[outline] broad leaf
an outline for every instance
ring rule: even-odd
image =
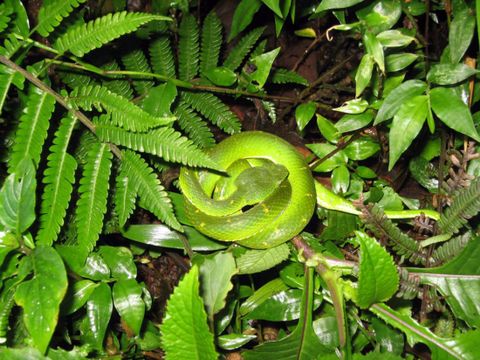
[[[462,58],[470,45],[474,34],[475,24],[475,19],[470,8],[466,7],[455,11],[453,20],[450,24],[449,29],[449,40],[448,44],[449,48],[450,60],[454,64],[459,62]]]
[[[215,351],[213,335],[210,332],[207,323],[207,318],[199,292],[199,272],[198,267],[193,266],[189,272],[183,278],[175,289],[167,304],[166,315],[160,328],[162,336],[162,347],[165,352],[165,360],[184,359],[203,359],[207,360],[216,359],[218,356]]]
[[[356,73],[355,78],[356,87],[355,96],[358,97],[362,94],[365,88],[369,85],[372,75],[373,68],[374,64],[374,60],[372,56],[368,53],[363,56]]]
[[[461,82],[478,73],[478,70],[464,64],[437,64],[433,65],[427,75],[427,80],[433,83],[440,85],[452,85]]]
[[[240,307],[239,312],[241,316],[245,316],[265,301],[275,294],[279,293],[288,289],[287,285],[279,278],[277,278],[268,282],[258,289],[252,295],[246,299]]]
[[[114,279],[120,280],[135,279],[137,275],[137,269],[135,264],[133,258],[132,252],[126,247],[101,246],[98,251],[98,252],[110,269],[111,275]]]
[[[34,271],[33,278],[19,285],[15,294],[15,300],[18,305],[23,307],[24,311],[24,321],[36,347],[43,353],[45,352],[55,329],[58,319],[60,304],[67,290],[68,285],[66,272],[63,261],[56,251],[50,247],[37,247],[30,256],[30,260]]]
[[[227,252],[218,252],[216,253],[202,258],[196,263],[199,263],[202,289],[202,295],[209,319],[213,320],[213,316],[221,310],[225,305],[225,300],[228,293],[233,287],[231,279],[237,272],[235,261],[231,253]]]
[[[341,9],[351,7],[362,2],[364,0],[323,0],[317,8],[316,7],[315,13],[318,13],[322,11],[333,9]]]
[[[251,274],[260,272],[271,268],[287,259],[290,253],[289,247],[285,244],[281,244],[281,245],[264,250],[255,250],[249,249],[239,257],[236,260],[237,265],[240,274]]]
[[[394,263],[392,258],[382,246],[374,239],[361,232],[356,232],[356,239],[359,241],[361,254],[360,258],[359,269],[358,294],[357,303],[361,308],[366,308],[374,303],[385,301],[392,297],[397,290],[399,282],[399,277]]]
[[[177,89],[175,85],[171,82],[167,82],[157,86],[150,89],[145,97],[142,104],[144,110],[153,116],[158,117],[166,117],[171,116],[171,112],[170,108],[175,99],[177,95]]]
[[[62,315],[68,315],[73,313],[82,307],[88,300],[90,296],[99,284],[89,280],[81,280],[70,283],[64,300],[62,303],[61,309]]]
[[[233,39],[251,23],[255,14],[257,13],[263,3],[259,0],[241,0],[235,10],[232,21],[230,33],[228,37],[228,41],[231,41]]]
[[[389,170],[391,170],[401,155],[405,152],[412,142],[417,136],[422,128],[427,116],[428,108],[428,97],[424,95],[420,95],[411,99],[400,107],[393,120],[389,135],[389,145],[390,149],[389,158]]]
[[[385,57],[386,67],[387,72],[394,72],[402,70],[407,67],[415,61],[418,57],[418,55],[411,53],[400,53],[396,54],[392,54]]]
[[[367,53],[371,55],[374,61],[378,66],[381,72],[383,73],[385,72],[385,68],[384,51],[380,42],[375,36],[372,32],[368,31],[363,35],[363,42],[365,46]]]
[[[443,122],[449,127],[480,142],[480,136],[475,128],[471,113],[468,107],[457,95],[454,89],[442,87],[437,87],[430,91],[430,100],[431,106],[434,112],[442,122]]]
[[[297,126],[300,131],[304,129],[308,124],[313,117],[315,113],[316,109],[316,105],[315,102],[309,102],[299,105],[295,110],[295,117],[297,124]]]
[[[269,75],[274,61],[280,51],[280,46],[278,48],[263,54],[257,56],[252,59],[252,63],[255,65],[256,69],[253,73],[250,74],[251,79],[257,82],[258,85],[261,89],[264,86]]]
[[[139,336],[145,312],[145,304],[142,298],[142,288],[135,279],[124,279],[116,282],[113,287],[113,300],[115,308],[118,312],[122,320],[128,328],[127,333],[132,333]]]

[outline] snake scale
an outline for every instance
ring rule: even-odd
[[[246,131],[232,136],[222,141],[209,151],[209,155],[226,173],[183,167],[180,172],[179,183],[184,196],[186,214],[195,228],[204,234],[218,240],[234,242],[247,247],[261,249],[273,247],[289,240],[302,231],[311,218],[317,204],[325,208],[354,214],[360,213],[353,204],[330,191],[314,179],[304,158],[290,143],[274,135],[260,131]],[[389,218],[410,218],[422,214],[438,220],[438,213],[431,210],[403,210],[385,212]]]

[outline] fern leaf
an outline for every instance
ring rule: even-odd
[[[127,151],[123,152],[122,163],[122,170],[134,183],[140,199],[141,206],[150,211],[167,225],[177,230],[183,231],[181,226],[174,216],[173,207],[167,194],[157,177],[142,157],[132,151]]]
[[[153,41],[150,46],[149,49],[152,67],[155,73],[172,78],[176,78],[175,64],[172,50],[170,40],[167,36],[161,36],[161,37]]]
[[[127,99],[117,94],[113,93],[105,87],[96,86],[90,86],[77,88],[70,94],[69,99],[71,103],[80,108],[90,111],[94,106],[99,110],[104,109],[110,114],[113,124],[120,126],[128,130],[135,131],[144,131],[159,126],[168,124],[175,120],[174,116],[158,117],[154,117]]]
[[[398,255],[404,256],[414,263],[426,263],[426,250],[420,246],[420,243],[411,238],[400,230],[392,221],[385,216],[383,211],[378,205],[374,205],[371,207],[364,206],[361,213],[360,218],[367,228],[371,230],[378,239],[386,238],[390,246],[396,251]]]
[[[128,176],[124,166],[122,166],[119,174],[116,179],[115,204],[115,211],[118,216],[119,227],[123,227],[135,208],[135,203],[137,192],[136,185],[132,177]]]
[[[23,89],[24,77],[19,73],[11,70],[0,64],[0,115],[2,112],[3,106],[7,97],[10,87],[13,83],[18,89]]]
[[[3,44],[3,47],[0,47],[0,55],[2,55],[8,58],[9,58],[13,55],[21,48],[23,43],[18,39],[14,36],[16,35],[12,33],[9,33]]]
[[[308,86],[308,81],[302,76],[294,72],[287,69],[279,68],[281,69],[276,69],[272,77],[272,83],[279,84],[291,83],[298,84],[306,86]]]
[[[267,39],[264,39],[258,43],[252,51],[249,57],[249,59],[250,61],[257,56],[261,55],[261,54],[265,53],[266,48],[267,44]]]
[[[122,57],[122,61],[126,69],[132,71],[138,71],[146,73],[153,73],[148,63],[147,59],[142,50],[138,49],[135,49]],[[151,88],[154,86],[154,82],[149,79],[144,78],[142,79],[135,79],[131,81],[133,85],[138,94],[142,95],[146,93]]]
[[[0,4],[0,33],[4,31],[8,26],[8,24],[10,21],[10,16],[13,10],[12,8],[3,3],[4,4]]]
[[[75,71],[71,71],[70,69],[60,69],[59,67],[58,73],[63,83],[69,87],[69,88],[74,89],[78,87],[92,85],[99,85],[99,83],[92,77],[84,73],[79,72]]]
[[[220,170],[216,164],[209,157],[196,147],[194,143],[180,133],[169,127],[158,128],[147,133],[132,133],[116,127],[105,125],[99,125],[96,129],[97,136],[103,141],[109,142],[126,147],[130,149],[155,155],[160,157],[167,161],[178,162],[186,165],[204,167]]]
[[[57,39],[54,45],[55,49],[62,53],[69,51],[75,55],[81,57],[85,54],[108,43],[121,36],[134,31],[142,25],[155,20],[171,20],[167,17],[157,15],[142,13],[128,13],[126,11],[118,13],[109,14],[91,21],[83,25],[72,28],[63,35]]]
[[[77,7],[87,0],[64,0],[60,1],[54,0],[44,0],[42,6],[39,11],[38,18],[38,25],[36,26],[36,30],[41,36],[46,37],[60,24],[62,20],[66,17]]]
[[[465,225],[469,219],[479,213],[480,209],[480,178],[477,177],[473,180],[468,188],[457,191],[454,197],[454,199],[450,207],[446,209],[444,213],[441,216],[438,223],[439,227],[443,233],[457,233],[461,227]]]
[[[262,100],[261,102],[263,107],[272,121],[272,123],[276,123],[277,117],[276,108],[274,103],[270,101]]]
[[[209,148],[215,145],[215,141],[214,137],[212,133],[205,122],[185,103],[182,101],[176,109],[175,112],[178,117],[178,124],[180,127],[197,146],[201,148]]]
[[[3,293],[0,299],[0,346],[4,347],[7,340],[7,335],[9,327],[9,321],[12,309],[15,304],[14,298],[16,286],[12,286],[6,289],[2,289]]]
[[[133,98],[133,90],[128,80],[126,80],[121,76],[116,77],[111,77],[102,79],[102,85],[110,90],[110,91],[130,100]],[[102,67],[104,69],[108,71],[113,71],[120,70],[120,68],[116,61],[112,61]]]
[[[181,22],[178,33],[179,33],[178,53],[179,73],[179,78],[182,80],[188,81],[194,78],[198,74],[199,52],[199,29],[195,18],[190,14],[185,14]]]
[[[200,73],[202,77],[205,77],[206,72],[210,69],[217,67],[222,39],[222,26],[220,20],[214,11],[211,11],[207,16],[204,21],[202,29],[201,51],[200,60]]]
[[[39,162],[43,145],[46,138],[49,125],[49,121],[54,109],[55,103],[55,99],[50,95],[37,88],[32,86],[30,90],[26,106],[20,119],[19,126],[15,136],[13,150],[10,158],[8,162],[9,170],[12,171],[25,156],[30,157],[37,166]]]
[[[75,171],[77,167],[77,162],[67,151],[70,139],[76,122],[73,117],[66,117],[61,120],[61,124],[55,134],[53,144],[50,148],[50,153],[43,180],[45,187],[42,198],[40,224],[40,229],[36,238],[38,244],[49,246],[54,242],[63,224],[73,189],[73,184],[75,180]]]
[[[260,37],[264,31],[266,27],[262,27],[254,29],[240,39],[236,46],[235,46],[229,54],[223,65],[224,66],[234,71],[240,66],[248,54]]]
[[[432,254],[432,261],[430,265],[433,267],[438,266],[449,261],[457,256],[467,245],[472,238],[472,232],[467,232],[459,236],[454,237],[444,244],[434,250]]]
[[[203,93],[183,92],[183,100],[193,108],[225,132],[231,134],[239,132],[241,128],[241,123],[234,113],[232,113],[228,107],[217,97],[210,93]]]
[[[112,156],[107,144],[96,143],[89,151],[87,157],[87,162],[84,167],[79,189],[80,196],[77,203],[76,216],[76,221],[78,237],[77,240],[79,245],[89,251],[91,251],[99,237],[103,224],[103,219],[107,209],[107,203]]]

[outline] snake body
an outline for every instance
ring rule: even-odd
[[[193,169],[184,167],[180,171],[179,183],[184,196],[187,216],[196,229],[213,238],[223,241],[233,241],[247,247],[260,249],[273,247],[287,241],[302,231],[312,216],[316,204],[315,183],[307,163],[294,147],[284,140],[271,134],[259,131],[249,131],[234,135],[219,143],[209,152],[209,156],[222,168],[226,170],[227,174],[204,170]],[[253,180],[253,184],[248,184],[248,180]]]

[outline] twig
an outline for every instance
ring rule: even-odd
[[[318,35],[315,37],[314,41],[312,41],[299,59],[297,60],[292,69],[292,71],[296,71],[301,63],[304,61],[309,54],[312,49],[325,37],[325,33],[321,34],[323,35],[318,36]]]

